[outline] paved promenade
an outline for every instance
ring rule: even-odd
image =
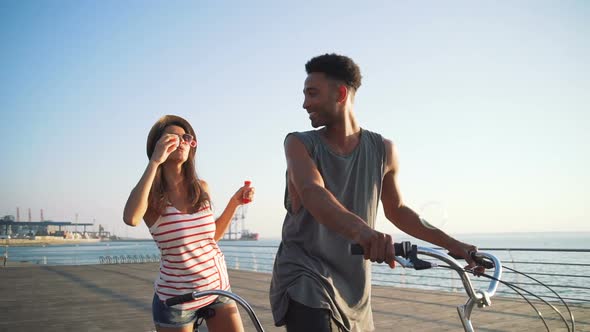
[[[63,266],[11,266],[10,261],[6,268],[0,267],[0,331],[154,331],[151,319],[151,301],[153,294],[153,281],[159,268],[157,263],[111,265]],[[466,301],[462,293],[446,293],[387,287],[373,287],[373,310],[377,331],[463,331],[454,307]],[[545,327],[529,305],[519,300],[494,298],[492,307],[474,310],[473,320],[477,331],[546,331]],[[233,290],[249,302],[259,317],[266,331],[284,331],[284,329],[274,327],[268,302],[269,274],[234,270],[229,270]],[[572,307],[576,319],[576,331],[590,331],[590,303]],[[539,306],[552,331],[568,331],[558,316],[545,306]],[[242,317],[246,323],[246,331],[255,331],[242,309]]]

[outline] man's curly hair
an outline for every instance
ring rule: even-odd
[[[362,78],[359,66],[349,57],[332,53],[333,54],[326,54],[315,57],[308,61],[305,66],[307,74],[317,72],[324,73],[329,78],[342,81],[348,86],[354,88],[355,92],[361,85],[361,80]]]

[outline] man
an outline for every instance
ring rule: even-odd
[[[306,65],[307,77],[304,84],[304,108],[308,113],[313,127],[322,129],[288,134],[284,143],[287,165],[287,183],[285,197],[286,216],[283,227],[281,244],[276,255],[270,291],[270,300],[276,326],[286,325],[287,331],[374,331],[370,302],[371,278],[370,261],[394,265],[394,255],[391,236],[373,230],[380,198],[386,217],[401,230],[413,236],[446,248],[452,253],[465,258],[473,266],[469,252],[476,250],[474,246],[457,241],[429,224],[408,207],[403,204],[397,182],[398,161],[395,145],[380,135],[361,128],[357,122],[353,110],[355,93],[361,84],[360,69],[349,57],[333,54],[326,54],[311,59]],[[364,257],[349,255],[348,250],[351,243],[358,243],[364,248]]]

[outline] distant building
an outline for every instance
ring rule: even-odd
[[[0,221],[0,234],[5,235],[9,235],[13,238],[28,238],[36,236],[57,236],[61,237],[65,236],[67,232],[72,232],[74,227],[83,227],[83,233],[87,233],[85,229],[89,226],[95,226],[91,223],[75,223],[64,221],[44,221],[34,222],[36,221],[23,222],[15,221],[14,216],[4,216]]]

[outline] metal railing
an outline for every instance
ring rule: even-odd
[[[550,249],[528,248],[480,248],[481,251],[489,252],[500,257],[503,265],[527,274],[544,283],[553,289],[565,300],[569,302],[590,302],[590,287],[586,286],[590,284],[590,263],[585,263],[590,261],[590,249]],[[373,264],[372,283],[376,285],[417,288],[455,292],[463,291],[461,283],[456,272],[438,269],[418,271],[400,268],[392,269],[382,264]],[[271,273],[278,246],[238,245],[222,243],[221,246],[228,268]],[[504,271],[503,280],[527,289],[533,292],[549,301],[559,299],[546,288],[520,274],[509,271]],[[506,287],[500,287],[497,293],[503,296],[518,296]],[[473,278],[475,288],[480,284],[487,284],[487,281]]]
[[[160,262],[160,256],[155,254],[148,254],[144,255],[140,254],[138,255],[122,255],[116,256],[118,255],[109,256],[111,255],[103,256],[99,256],[99,264],[122,264],[141,263]]]
[[[550,249],[528,248],[481,248],[480,250],[494,254],[502,261],[503,265],[525,273],[546,284],[560,294],[560,296],[569,302],[590,303],[590,249]],[[114,250],[103,252],[100,256],[91,252],[80,254],[75,251],[61,253],[51,256],[43,250],[36,250],[35,253],[19,254],[17,248],[13,248],[9,256],[8,246],[3,250],[9,261],[53,265],[114,264],[147,263],[160,261],[158,249],[147,242],[150,246],[131,245],[125,252],[112,246]],[[373,264],[372,281],[374,285],[437,290],[453,292],[464,290],[456,272],[438,269],[418,271],[401,268],[391,269],[383,264]],[[220,246],[224,254],[228,268],[271,273],[278,245],[260,245],[255,242],[239,243],[222,241]],[[558,298],[547,289],[521,275],[505,270],[503,279],[520,287],[524,287],[548,300],[554,300]],[[517,296],[506,287],[500,287],[498,293],[504,296]],[[475,287],[486,281],[473,278]]]

